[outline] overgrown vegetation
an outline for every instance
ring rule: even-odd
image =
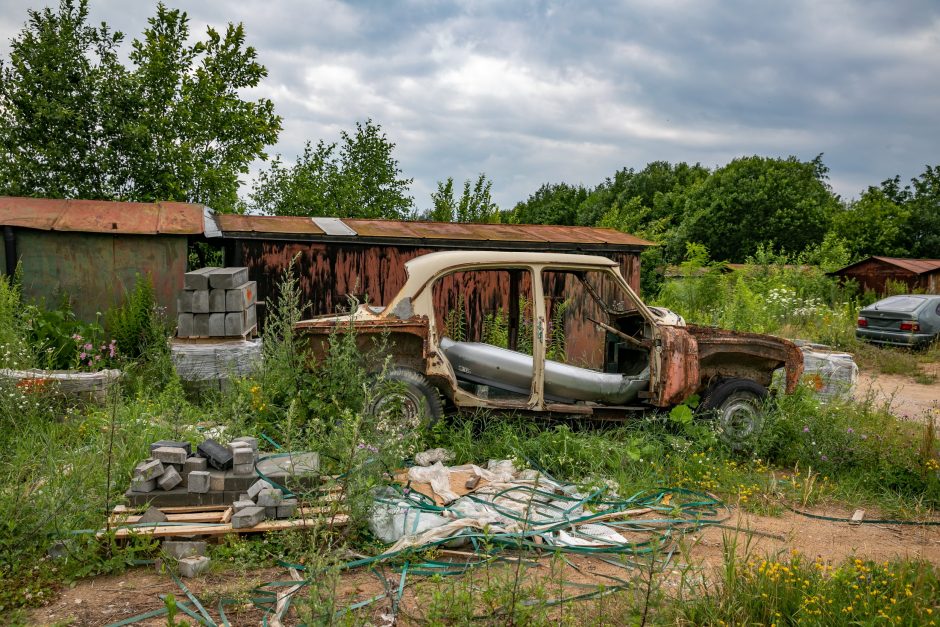
[[[324,474],[340,477],[329,486],[341,494],[353,523],[340,530],[321,525],[260,540],[230,540],[212,550],[221,568],[250,569],[281,559],[304,564],[315,582],[294,605],[307,623],[327,622],[346,606],[341,569],[353,554],[375,554],[379,549],[365,526],[375,490],[418,449],[443,446],[456,452],[455,464],[507,458],[587,489],[603,487],[625,496],[653,486],[670,486],[710,492],[748,511],[775,516],[790,506],[799,509],[844,501],[907,520],[929,517],[940,505],[936,435],[918,422],[898,420],[872,401],[820,403],[807,389],[780,400],[769,412],[760,437],[744,452],[727,449],[712,423],[693,420],[691,408],[616,426],[541,421],[486,413],[442,421],[424,433],[389,416],[370,417],[361,410],[380,389],[386,363],[381,338],[368,350],[341,318],[328,338],[329,357],[320,364],[308,363],[308,337],[297,334],[293,325],[302,315],[297,278],[287,273],[267,319],[264,367],[251,378],[236,381],[224,394],[187,396],[165,358],[146,359],[165,343],[159,316],[152,315],[145,281],[116,312],[107,312],[104,319],[125,321],[124,338],[146,338],[139,359],[122,362],[137,374],[104,407],[69,403],[41,391],[6,385],[0,392],[0,447],[9,452],[0,461],[0,605],[16,619],[23,608],[45,603],[59,586],[78,578],[123,570],[158,553],[155,545],[145,541],[123,544],[70,531],[106,527],[105,511],[120,501],[133,465],[146,455],[148,444],[160,437],[201,441],[201,429],[223,425],[230,434],[263,434],[289,450],[318,450]],[[626,565],[626,589],[559,604],[555,601],[593,591],[565,589],[556,565],[549,576],[535,578],[495,563],[459,578],[429,579],[414,591],[422,609],[400,607],[401,615],[434,623],[464,621],[477,614],[495,622],[605,624],[615,614],[639,621],[760,621],[767,617],[754,595],[771,594],[762,574],[742,561],[721,580],[723,587],[701,590],[678,605],[658,570]],[[814,579],[802,574],[809,564],[789,564],[812,583],[788,588],[780,582],[768,611],[781,612],[816,595],[840,603],[839,612],[852,600],[840,582],[851,580],[854,564],[834,566]],[[18,317],[20,309],[15,283],[0,279],[0,333],[7,344],[23,346],[29,360],[35,348]],[[885,568],[923,597],[936,586],[936,573],[917,563],[900,562]],[[912,625],[939,608],[911,602],[894,610]],[[772,268],[745,277],[748,285],[779,285],[788,275]],[[885,606],[879,602],[845,611],[856,620],[874,619]],[[795,274],[800,297],[823,293],[811,275]],[[490,341],[501,337],[503,320],[496,316],[483,326]],[[692,292],[680,295],[707,313],[707,294]],[[754,324],[797,325],[792,317],[779,322],[770,313]],[[902,587],[883,587],[886,594],[905,593]],[[310,490],[297,493],[312,500],[320,495]],[[333,501],[326,513],[338,513],[339,501]],[[51,546],[59,558],[45,556]]]

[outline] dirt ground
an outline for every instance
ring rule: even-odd
[[[836,563],[852,555],[880,561],[897,557],[923,559],[940,565],[940,526],[867,524],[854,525],[811,518],[789,511],[776,518],[733,511],[724,528],[711,527],[684,537],[689,562],[702,569],[703,576],[720,565],[726,540],[736,538],[737,552],[761,557],[784,555],[796,550],[809,557]],[[170,577],[150,567],[140,567],[117,576],[98,577],[77,582],[74,587],[64,589],[53,603],[30,613],[31,623],[39,625],[63,624],[80,626],[103,625],[163,607],[158,595],[173,594],[179,599],[184,596]],[[938,376],[938,382],[928,385],[919,384],[904,376],[861,373],[855,394],[860,401],[870,398],[879,403],[889,403],[892,412],[901,417],[920,418],[927,414],[940,421],[940,364],[929,364],[926,371]],[[253,588],[266,582],[289,580],[287,571],[280,568],[235,571],[218,567],[209,573],[186,583],[216,618],[218,597],[245,597]],[[570,560],[576,568],[566,567],[565,579],[587,583],[611,583],[604,575],[624,577],[624,570],[593,557],[576,556]],[[383,586],[376,577],[363,569],[343,575],[340,595],[346,605],[383,593]],[[232,625],[259,625],[264,612],[245,604],[228,606],[225,611]],[[371,605],[361,619],[383,625],[382,613],[388,611],[388,603],[384,600]],[[421,579],[412,577],[403,599],[402,616],[417,611],[413,585]],[[844,518],[850,518],[853,511],[828,508],[811,510],[811,513]],[[543,557],[532,571],[546,574],[550,569],[549,558]],[[138,624],[145,625],[166,625],[166,618],[158,617]],[[388,572],[389,581],[397,585],[397,575]],[[292,617],[285,624],[295,624],[296,618]]]
[[[704,576],[721,563],[725,541],[736,537],[737,551],[758,557],[788,555],[794,549],[809,557],[836,563],[852,555],[882,561],[897,557],[922,559],[940,564],[940,527],[864,524],[858,525],[813,519],[791,512],[775,518],[733,511],[726,528],[711,527],[684,537],[690,562],[701,567]],[[73,588],[66,588],[51,605],[33,611],[29,618],[35,624],[102,625],[163,607],[157,595],[173,593],[178,599],[183,595],[169,575],[157,573],[153,567],[139,567],[121,575],[92,578],[78,582]],[[287,571],[281,568],[245,571],[219,569],[186,583],[216,618],[217,599],[221,596],[246,596],[255,587],[265,582],[290,580]],[[586,583],[611,583],[604,576],[626,577],[624,570],[593,557],[576,556],[570,560],[577,568],[566,567],[564,579]],[[363,569],[343,576],[340,595],[347,604],[369,598],[384,591],[376,577]],[[258,609],[234,605],[225,607],[231,625],[259,625],[264,615]],[[422,580],[412,576],[403,601],[403,614],[415,610],[414,585]],[[361,618],[376,621],[388,609],[386,601],[380,601]],[[551,557],[542,557],[533,571],[536,575],[548,576]],[[851,510],[814,509],[811,513],[850,518]],[[166,625],[164,617],[138,623],[144,625]],[[393,585],[397,585],[398,575],[390,571],[387,575]],[[682,564],[682,557],[673,562],[677,568]],[[285,624],[295,624],[293,618]]]
[[[861,401],[870,399],[880,405],[887,404],[895,415],[906,418],[921,418],[928,414],[940,423],[940,363],[933,363],[922,366],[925,374],[934,375],[934,383],[925,385],[915,382],[910,376],[879,374],[868,372],[860,372],[858,383],[854,392],[855,398]]]

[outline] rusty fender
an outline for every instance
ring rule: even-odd
[[[372,353],[375,346],[385,337],[388,343],[386,351],[382,356],[391,355],[394,363],[407,367],[424,374],[429,345],[429,326],[426,318],[418,316],[404,320],[381,318],[370,320],[355,320],[350,324],[348,317],[342,318],[333,317],[300,321],[294,326],[295,330],[309,349],[314,360],[321,361],[325,358],[329,349],[329,335],[334,332],[342,333],[353,332],[357,337],[357,345],[362,354],[367,356]]]
[[[734,331],[690,324],[687,329],[697,341],[698,347],[701,379],[703,389],[714,377],[731,377],[751,379],[769,387],[773,371],[781,367],[785,367],[786,393],[792,393],[796,388],[803,370],[803,357],[798,347],[790,341],[769,335]]]

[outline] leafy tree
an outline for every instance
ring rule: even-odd
[[[206,40],[189,44],[188,15],[159,5],[141,39],[132,42],[131,69],[123,66],[116,55],[124,35],[111,32],[105,24],[95,28],[87,25],[87,0],[60,0],[59,10],[29,10],[27,25],[12,42],[9,62],[0,64],[0,193],[43,196],[137,200],[175,200],[205,203],[218,210],[232,210],[236,204],[240,175],[247,172],[250,161],[265,157],[264,147],[275,142],[281,125],[269,99],[250,101],[240,98],[238,91],[256,86],[266,74],[252,47],[246,47],[243,26],[230,24],[223,35],[209,27]]]
[[[492,181],[487,180],[485,174],[481,173],[472,187],[469,179],[465,180],[462,194],[459,200],[455,199],[453,178],[449,177],[446,182],[439,181],[437,185],[437,191],[431,194],[434,208],[425,215],[429,220],[444,222],[477,223],[499,222],[501,217],[498,206],[492,200],[491,195]]]
[[[908,204],[910,212],[908,233],[911,239],[909,247],[909,254],[914,257],[940,259],[940,166],[926,166],[925,172],[920,176],[912,179],[912,185],[913,189]]]
[[[888,196],[883,189],[876,187],[869,187],[859,199],[834,215],[832,233],[844,241],[851,257],[857,259],[873,255],[902,256],[907,254],[910,241],[910,210],[906,203],[897,203]]]
[[[531,224],[576,225],[580,206],[588,197],[589,193],[587,189],[580,185],[574,186],[564,183],[557,184],[544,184],[525,201],[520,202],[514,207],[509,221],[518,224]]]
[[[392,154],[395,144],[389,141],[379,125],[369,119],[363,124],[357,122],[355,133],[342,132],[340,144],[327,144],[321,140],[315,147],[308,142],[303,152],[292,165],[285,165],[278,156],[267,170],[261,172],[250,195],[249,208],[266,214],[285,215],[406,219],[413,215],[412,198],[407,194],[413,179],[400,178],[402,171]]]
[[[832,193],[826,181],[828,171],[819,157],[809,162],[802,162],[793,157],[782,159],[753,156],[736,159],[714,172],[699,185],[692,187],[686,197],[687,214],[670,243],[671,255],[684,249],[686,241],[704,244],[714,259],[739,262],[755,252],[759,243],[766,243],[787,252],[798,252],[821,242],[829,229],[832,216],[839,207],[839,201]]]
[[[123,38],[122,33],[113,33],[104,25],[93,27],[86,24],[88,12],[86,1],[62,0],[58,13],[49,9],[29,10],[26,27],[12,40],[9,62],[0,62],[0,194],[92,198],[106,198],[114,195],[117,183],[116,171],[119,161],[115,149],[119,121],[126,112],[115,110],[114,93],[127,84],[126,73],[118,60],[116,51]]]

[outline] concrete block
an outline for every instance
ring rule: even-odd
[[[192,306],[191,310],[193,314],[204,313],[210,313],[209,294],[209,290],[192,290]]]
[[[194,334],[194,315],[191,313],[184,313],[178,313],[177,326],[177,337],[184,338],[192,337]]]
[[[166,466],[168,464],[184,464],[187,458],[188,454],[185,448],[174,446],[162,446],[157,448],[152,451],[153,457],[161,462]]]
[[[189,541],[165,540],[161,547],[164,553],[177,560],[189,557],[204,555],[207,549],[207,543],[204,541]]]
[[[210,312],[214,313],[217,312],[223,313],[227,311],[226,306],[226,296],[227,290],[221,289],[211,289],[209,293],[209,304]]]
[[[187,491],[190,493],[196,493],[200,494],[207,493],[210,489],[210,473],[207,471],[191,471],[187,477]]]
[[[151,506],[140,517],[137,522],[140,523],[159,523],[166,522],[168,519],[166,515],[161,510],[156,507]]]
[[[230,312],[223,315],[224,317],[225,334],[228,336],[237,336],[244,335],[248,330],[247,321],[245,312]]]
[[[192,454],[192,448],[190,442],[186,441],[160,440],[152,443],[150,446],[151,457],[153,457],[153,451],[158,448],[163,447],[168,447],[183,448],[188,455]]]
[[[242,285],[248,281],[248,267],[227,267],[225,268],[218,268],[209,275],[209,287],[216,288],[232,289]]]
[[[221,471],[210,471],[210,490],[213,492],[223,492],[225,489],[225,473]]]
[[[135,476],[141,477],[145,480],[154,479],[164,473],[164,466],[162,462],[156,459],[149,459],[142,462],[135,467],[134,472]]]
[[[198,337],[209,337],[210,335],[209,327],[210,313],[201,313],[199,314],[194,314],[193,327],[193,336]]]
[[[262,479],[259,479],[248,488],[247,494],[250,499],[256,499],[259,493],[263,490],[272,488],[271,484],[266,481]]]
[[[259,447],[259,442],[258,438],[253,437],[249,436],[242,436],[232,440],[231,444],[244,443],[249,445],[253,451],[257,452]]]
[[[171,490],[176,487],[182,482],[182,478],[176,468],[170,467],[165,469],[164,473],[158,478],[157,483],[162,490]]]
[[[230,450],[212,439],[208,439],[198,445],[197,450],[200,455],[208,460],[209,466],[221,470],[230,466],[232,462],[232,455]]]
[[[276,519],[277,513],[278,508],[274,506],[267,506],[264,508],[265,512],[265,519]]]
[[[225,290],[225,310],[229,312],[242,312],[252,305],[256,303],[256,293],[257,287],[255,281],[251,281],[232,289]]]
[[[153,492],[156,488],[156,479],[150,479],[148,480],[134,475],[131,480],[131,491],[139,493],[148,493]]]
[[[259,506],[266,507],[276,507],[280,505],[284,499],[283,493],[278,488],[265,488],[260,491],[257,496],[256,501]]]
[[[226,330],[225,323],[227,314],[223,313],[211,313],[209,316],[209,337],[222,337],[226,335]]]
[[[237,499],[239,501],[247,501],[252,500],[247,493],[240,493]]]
[[[254,475],[254,465],[253,461],[248,463],[242,464],[233,464],[233,474],[243,476]]]
[[[189,578],[195,577],[206,570],[209,566],[211,561],[207,556],[193,556],[180,559],[178,563],[179,573],[182,577]]]
[[[179,293],[177,300],[177,309],[178,313],[192,313],[192,307],[193,299],[192,301],[193,290],[184,290]]]
[[[184,274],[184,288],[189,290],[204,289],[209,289],[209,275],[218,268],[207,267],[188,272]]]
[[[233,457],[233,465],[253,464],[254,460],[254,451],[247,445],[242,447],[234,446],[231,450]]]
[[[203,471],[207,470],[207,461],[205,458],[198,456],[191,456],[186,459],[183,468],[184,475],[196,471]]]
[[[298,505],[297,499],[290,498],[292,499],[284,499],[277,507],[276,518],[281,519],[289,518],[294,515]]]
[[[257,320],[256,305],[252,305],[246,309],[245,314],[245,319],[246,329],[250,329],[257,325]]]
[[[233,509],[236,513],[246,508],[257,506],[253,501],[245,499],[246,500],[238,500],[233,503]]]
[[[253,527],[263,521],[265,516],[265,507],[254,506],[252,507],[247,507],[239,511],[232,516],[231,524],[233,529],[248,528]]]

